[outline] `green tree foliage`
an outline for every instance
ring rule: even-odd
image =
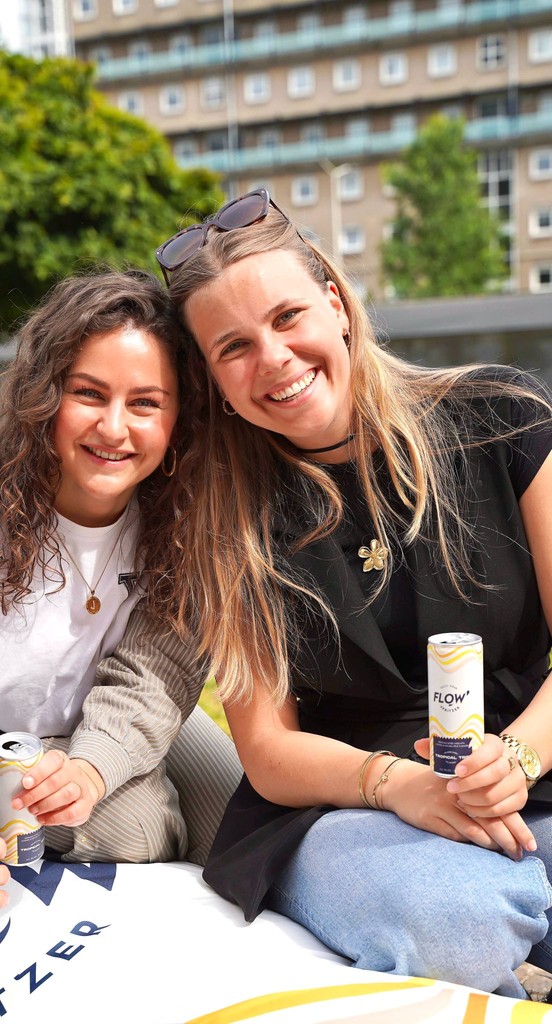
[[[506,272],[499,222],[493,219],[482,202],[477,172],[477,154],[463,143],[464,126],[461,120],[435,115],[427,120],[414,141],[405,151],[400,161],[384,166],[384,178],[395,190],[397,206],[391,237],[382,244],[382,268],[385,279],[392,283],[398,298],[417,298],[479,294],[493,289]]]
[[[155,268],[154,249],[166,238],[190,220],[198,220],[214,211],[223,199],[217,176],[206,170],[181,171],[174,161],[165,139],[142,120],[115,110],[94,88],[94,67],[69,59],[48,59],[37,62],[21,56],[0,53],[0,327],[6,329],[57,280],[92,264]]]

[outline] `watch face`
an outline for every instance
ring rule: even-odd
[[[539,778],[541,771],[541,765],[539,756],[533,748],[525,744],[521,744],[518,749],[517,753],[520,764],[524,772],[528,778],[535,781]]]

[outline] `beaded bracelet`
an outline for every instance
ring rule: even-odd
[[[381,755],[388,755],[394,757],[393,752],[386,750],[377,750],[368,755],[368,756],[363,763],[360,770],[358,782],[359,793],[362,801],[365,806],[371,809],[375,809],[374,805],[369,802],[364,791],[364,777],[366,769],[372,760]]]
[[[388,780],[390,772],[397,763],[403,759],[399,757],[397,757],[388,764],[385,770],[375,784],[372,793],[372,798],[374,805],[377,809],[384,810],[383,803],[378,803],[377,796],[377,791],[379,787],[384,785]]]

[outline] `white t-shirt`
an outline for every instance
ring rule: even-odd
[[[67,585],[56,593],[60,580],[45,579],[38,570],[32,593],[4,617],[0,615],[0,729],[4,731],[21,730],[42,736],[70,736],[80,720],[83,701],[94,684],[97,664],[105,656],[112,652],[124,633],[130,613],[142,595],[141,587],[136,584],[134,561],[139,519],[138,507],[133,502],[114,525],[88,529],[58,515],[58,527]],[[96,585],[101,608],[92,616],[85,608],[90,589]],[[80,576],[66,551],[78,565],[84,578]]]

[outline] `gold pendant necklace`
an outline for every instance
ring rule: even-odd
[[[380,541],[376,539],[372,539],[369,547],[362,546],[358,551],[358,556],[365,559],[362,568],[364,572],[369,572],[373,570],[380,571],[384,569],[386,560],[388,556],[388,549],[382,545]]]
[[[89,614],[94,615],[100,611],[101,607],[101,602],[99,598],[96,594],[96,590],[100,583],[106,571],[117,546],[121,539],[128,515],[130,506],[128,505],[126,511],[122,524],[114,544],[110,551],[108,558],[94,586],[90,585],[84,576],[80,568],[71,554],[65,543],[59,538],[62,545],[66,553],[72,564],[84,582],[89,594],[85,603],[85,608]]]

